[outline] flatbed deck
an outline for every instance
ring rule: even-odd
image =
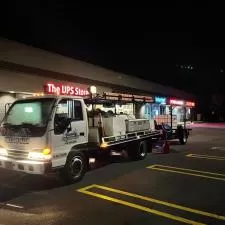
[[[116,136],[102,137],[102,144],[106,146],[110,146],[114,145],[121,144],[129,142],[136,140],[151,138],[155,138],[160,137],[161,133],[161,132],[157,130],[155,131],[150,130],[147,130],[143,131],[138,131],[130,133],[128,133],[124,135]]]

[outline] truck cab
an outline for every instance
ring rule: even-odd
[[[78,97],[74,98],[68,97],[48,96],[46,97],[41,97],[22,99],[15,102],[9,109],[1,124],[0,143],[0,167],[13,170],[21,171],[34,174],[43,174],[52,169],[63,166],[65,164],[69,150],[76,145],[82,144],[88,142],[88,129],[86,107],[82,98]]]

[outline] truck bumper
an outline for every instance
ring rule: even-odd
[[[0,168],[17,171],[23,172],[31,174],[37,174],[42,175],[47,173],[51,171],[52,167],[52,166],[51,162],[44,162],[28,160],[16,160],[2,156],[0,156]]]

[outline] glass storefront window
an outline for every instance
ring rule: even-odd
[[[161,115],[165,115],[166,110],[166,106],[165,105],[155,104],[151,104],[147,103],[145,106],[145,118],[151,119],[155,119],[157,116]]]
[[[131,104],[122,105],[120,106],[121,105],[116,105],[116,111],[119,115],[121,113],[129,115],[134,115],[133,106],[132,102]]]
[[[164,105],[160,105],[160,115],[165,115],[166,111],[166,106]]]
[[[191,121],[191,109],[189,108],[187,108],[186,113],[186,119],[187,121]]]
[[[152,104],[152,118],[154,118],[159,115],[160,115],[160,105],[158,104]]]

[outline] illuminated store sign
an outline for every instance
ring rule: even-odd
[[[88,90],[87,89],[76,86],[57,83],[58,84],[48,83],[44,86],[44,92],[47,94],[67,95],[76,96],[85,96],[89,94]]]
[[[195,102],[193,102],[187,101],[186,104],[186,106],[191,107],[195,107]]]
[[[183,106],[184,105],[184,101],[181,100],[171,99],[169,101],[170,106],[171,105],[176,105]]]
[[[104,95],[106,99],[114,100],[131,101],[131,102],[133,101],[150,103],[154,102],[154,100],[152,96],[133,95],[131,94],[115,93],[108,92],[104,92]]]
[[[186,102],[182,100],[174,99],[170,99],[169,102],[170,105],[182,106],[191,107],[195,107],[195,102],[187,101]]]
[[[155,99],[155,103],[162,104],[166,104],[166,98],[164,97],[160,97],[156,96]]]

